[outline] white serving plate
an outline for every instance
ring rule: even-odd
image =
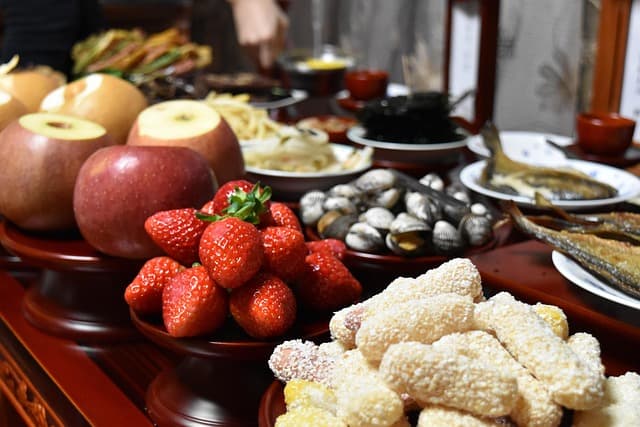
[[[552,261],[555,267],[565,278],[584,290],[608,300],[639,310],[640,310],[640,301],[632,296],[614,288],[593,275],[572,259],[559,252],[554,250],[552,253]]]
[[[569,167],[585,173],[591,177],[614,187],[619,192],[616,196],[611,198],[587,200],[561,200],[557,199],[551,200],[555,206],[567,209],[574,210],[605,206],[622,202],[640,195],[640,179],[634,175],[621,169],[597,163],[579,160],[566,159],[564,164]],[[466,166],[460,173],[460,180],[466,187],[480,194],[500,200],[512,200],[520,205],[529,206],[536,206],[533,198],[517,195],[513,195],[492,190],[482,186],[479,182],[480,176],[488,160],[481,160]]]
[[[564,164],[567,159],[562,151],[548,143],[547,138],[562,146],[572,145],[573,141],[570,137],[544,133],[521,131],[501,131],[499,135],[502,143],[503,150],[508,157],[514,160],[531,164],[543,166],[558,166]],[[477,155],[483,157],[490,157],[490,152],[484,143],[482,135],[473,135],[468,140],[468,148]]]
[[[365,137],[366,131],[362,126],[353,126],[347,133],[347,138],[357,144],[374,148],[376,158],[386,160],[407,163],[418,163],[439,158],[445,155],[458,151],[467,145],[467,138],[451,142],[427,144],[421,144],[390,142],[370,139]]]
[[[372,163],[371,158],[354,169],[326,172],[292,172],[258,168],[249,166],[244,167],[248,178],[253,181],[259,181],[264,184],[271,186],[274,194],[274,198],[280,198],[288,200],[293,200],[298,199],[306,192],[315,189],[322,190],[326,190],[334,185],[351,181],[371,167]],[[345,161],[356,148],[351,146],[331,143],[330,145],[338,161]],[[242,145],[242,151],[251,149],[251,144]]]

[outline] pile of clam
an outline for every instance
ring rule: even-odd
[[[444,181],[436,174],[427,174],[413,185],[408,186],[406,180],[390,169],[372,169],[350,183],[337,185],[325,192],[316,190],[305,193],[300,200],[300,218],[306,226],[314,227],[321,238],[334,238],[343,240],[351,250],[381,254],[390,252],[403,256],[440,255],[453,255],[461,253],[471,247],[481,246],[492,240],[494,219],[486,206],[480,203],[473,203],[467,190],[457,185],[445,186]]]

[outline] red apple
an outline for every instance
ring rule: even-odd
[[[132,128],[127,141],[128,145],[182,146],[190,148],[202,154],[209,162],[220,185],[229,181],[242,178],[244,174],[244,162],[241,149],[235,134],[226,121],[221,117],[219,113],[202,102],[193,100],[175,100],[163,102],[150,106],[139,114]]]
[[[124,145],[131,127],[137,116],[148,104],[146,97],[136,86],[120,78],[105,74],[92,74],[69,83],[49,93],[42,101],[40,107],[42,111],[65,113],[91,120],[102,125],[112,137],[115,143]]]
[[[82,164],[93,152],[112,143],[104,128],[99,125],[89,121],[70,116],[48,113],[33,113],[22,116],[8,125],[0,134],[0,159],[4,159],[0,168],[0,213],[23,229],[47,231],[69,229],[75,226],[72,201],[75,181]]]
[[[97,151],[86,160],[78,175],[74,193],[73,206],[79,230],[88,243],[105,254],[132,259],[146,259],[162,253],[143,229],[145,220],[154,213],[165,210],[190,207],[199,208],[212,198],[217,188],[215,177],[208,163],[198,152],[182,147],[149,147],[122,145],[113,145]]]

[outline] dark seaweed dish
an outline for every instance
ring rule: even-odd
[[[450,119],[451,105],[448,95],[440,92],[418,92],[410,95],[385,98],[368,102],[357,114],[358,119],[366,130],[366,138],[380,141],[389,142],[423,144],[455,142],[463,139],[465,135],[456,123]]]

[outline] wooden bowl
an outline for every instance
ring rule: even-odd
[[[618,156],[624,154],[632,143],[635,126],[635,121],[622,116],[616,113],[581,113],[576,116],[576,124],[577,144],[585,153],[592,154],[610,156]]]
[[[345,72],[345,86],[354,100],[360,100],[365,101],[385,97],[388,85],[389,75],[387,71],[375,69],[359,69]]]

